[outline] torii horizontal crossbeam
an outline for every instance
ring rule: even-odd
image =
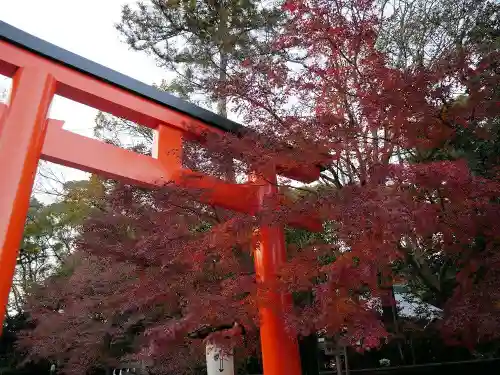
[[[169,167],[156,158],[140,154],[109,144],[64,130],[62,121],[49,119],[45,140],[42,151],[41,158],[48,161],[89,172],[135,185],[153,188],[162,186],[168,183],[173,183],[181,187],[197,189],[203,194],[198,198],[208,203],[231,210],[244,213],[258,212],[258,205],[259,185],[247,183],[243,184],[231,183],[209,176],[186,169]],[[311,215],[304,215],[295,218],[288,224],[313,231],[321,230],[321,223]],[[2,107],[0,104],[0,116]]]

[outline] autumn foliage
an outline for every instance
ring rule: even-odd
[[[188,334],[204,325],[216,326],[236,321],[246,328],[244,337],[235,329],[226,343],[247,354],[258,349],[258,305],[266,303],[264,290],[271,288],[310,296],[307,302],[295,303],[285,317],[291,333],[305,335],[322,329],[332,336],[342,331],[348,343],[362,348],[378,346],[388,334],[370,299],[380,294],[382,278],[416,282],[433,292],[433,303],[443,309],[443,319],[437,323],[446,339],[473,346],[479,342],[498,338],[500,317],[499,184],[495,169],[487,176],[471,172],[467,160],[454,153],[454,142],[464,128],[481,138],[488,137],[493,119],[498,119],[498,54],[466,43],[443,54],[429,65],[395,68],[387,56],[375,47],[380,23],[373,3],[367,0],[292,0],[283,5],[290,18],[272,45],[274,53],[246,58],[223,86],[213,85],[257,133],[250,137],[209,140],[204,147],[235,157],[261,174],[281,162],[278,145],[289,144],[288,154],[298,164],[324,163],[325,151],[330,155],[320,183],[299,187],[282,178],[281,185],[290,185],[295,204],[280,207],[270,204],[257,216],[230,213],[195,202],[199,193],[168,186],[153,193],[119,185],[110,193],[104,211],[89,219],[78,250],[68,263],[69,270],[46,283],[29,307],[38,328],[26,333],[25,342],[37,356],[55,356],[75,370],[133,353],[155,357],[163,370],[193,369],[203,357],[202,341],[190,339]],[[317,214],[325,224],[323,233],[307,235],[304,241],[289,240],[289,260],[273,285],[257,284],[253,268],[252,251],[258,238],[253,230],[260,225],[283,224],[299,213]],[[223,340],[218,333],[212,339]]]

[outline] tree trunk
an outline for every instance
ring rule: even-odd
[[[217,5],[217,10],[219,18],[218,37],[220,66],[219,69],[219,85],[222,85],[226,82],[227,78],[228,58],[229,42],[228,14],[228,10],[222,5],[218,2]],[[217,106],[217,110],[218,114],[224,117],[227,117],[227,99],[219,96]]]
[[[226,43],[227,36],[223,39],[220,51],[220,63],[219,82],[220,86],[225,83],[227,79],[227,75],[228,55],[226,49]],[[219,97],[217,105],[217,110],[218,114],[224,117],[227,117],[227,100],[223,97]]]
[[[318,356],[318,340],[317,335],[314,333],[310,335],[299,339],[299,348],[301,360],[302,371],[302,375],[319,375]]]
[[[404,350],[401,341],[399,329],[399,320],[397,306],[395,298],[394,290],[392,284],[391,285],[381,290],[382,317],[382,321],[389,331],[396,335],[396,344],[399,357],[400,364],[404,364],[405,362]]]
[[[227,72],[229,59],[228,50],[231,48],[229,44],[230,43],[228,23],[228,9],[218,3],[219,26],[218,30],[219,48],[219,57],[220,61],[219,74],[219,85],[223,85],[227,80]],[[228,155],[224,155],[219,158],[214,158],[215,163],[219,163],[219,170],[223,178],[227,181],[235,181],[235,175],[232,156]],[[217,111],[219,115],[227,118],[227,100],[223,97],[219,97],[217,103]]]

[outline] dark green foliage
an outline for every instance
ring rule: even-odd
[[[26,317],[22,314],[18,314],[13,317],[9,317],[5,320],[2,333],[0,337],[0,374],[5,375],[21,375],[44,374],[48,374],[52,363],[45,361],[41,361],[34,363],[25,361],[24,353],[16,350],[16,343],[19,330],[29,329]]]
[[[270,52],[267,42],[283,18],[283,12],[271,1],[266,3],[252,0],[227,0],[205,1],[181,0],[152,0],[145,2],[138,2],[135,7],[125,5],[122,10],[122,21],[117,27],[131,48],[148,53],[154,57],[158,65],[176,73],[176,77],[170,82],[165,81],[159,86],[164,90],[174,93],[183,98],[203,104],[217,102],[217,112],[223,116],[227,115],[226,100],[217,96],[216,91],[218,85],[224,82],[236,64],[249,57]]]

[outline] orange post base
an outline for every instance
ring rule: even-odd
[[[301,375],[301,368],[300,355],[296,336],[291,332],[286,332],[283,314],[285,306],[292,302],[288,296],[272,292],[267,292],[264,303],[259,309],[261,322],[260,324],[261,346],[262,351],[264,375]],[[259,278],[265,280],[273,277],[279,265],[283,262],[286,255],[283,230],[282,228],[274,227],[272,228],[261,228],[260,233],[260,246],[255,250],[256,258],[256,271]]]
[[[259,308],[261,344],[264,375],[301,375],[301,367],[300,356],[297,339],[293,333],[286,330],[283,313],[285,308],[291,303],[291,296],[267,290],[263,294],[263,299]],[[272,285],[276,278],[278,269],[286,260],[286,250],[283,227],[276,225],[269,227],[260,227],[258,233],[258,244],[254,250],[255,268],[258,282]],[[260,204],[261,208],[265,197],[276,192],[276,187],[265,182],[260,182]]]

